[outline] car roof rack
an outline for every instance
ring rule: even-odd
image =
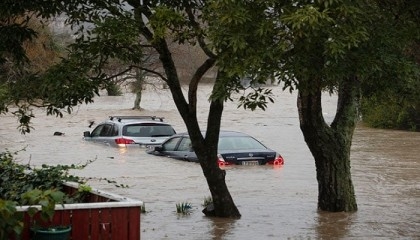
[[[150,116],[109,116],[109,118],[111,121],[118,120],[116,121],[121,122],[121,120],[130,119],[149,119],[154,120],[152,121],[159,120],[161,122],[163,122],[164,117]]]

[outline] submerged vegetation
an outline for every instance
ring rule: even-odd
[[[208,196],[204,198],[202,206],[205,207],[209,206],[209,205],[213,204],[213,201],[211,196]]]
[[[177,203],[176,206],[176,210],[178,214],[187,215],[189,215],[192,211],[192,204],[188,202],[180,202],[182,203]]]

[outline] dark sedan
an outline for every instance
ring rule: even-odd
[[[284,165],[284,160],[280,154],[275,151],[268,148],[260,142],[251,136],[244,133],[232,131],[221,131],[219,135],[218,154],[218,159],[219,165],[263,165],[267,164],[280,165]],[[165,156],[185,161],[198,162],[197,157],[191,146],[191,142],[188,133],[180,133],[171,137],[158,146],[152,147],[147,151],[147,153],[160,156]]]

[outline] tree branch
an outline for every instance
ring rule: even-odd
[[[191,7],[186,7],[186,12],[190,21],[192,26],[197,34],[197,40],[199,44],[199,45],[207,56],[211,58],[216,58],[216,55],[210,50],[205,42],[201,27],[200,27],[199,23],[195,20],[195,17],[192,11]]]
[[[198,84],[202,78],[205,73],[212,67],[214,66],[216,60],[213,58],[209,58],[198,68],[192,77],[190,81],[188,93],[188,98],[190,105],[190,109],[192,108],[196,109],[197,96],[197,92]]]

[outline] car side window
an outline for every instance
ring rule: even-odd
[[[99,135],[99,136],[103,137],[106,136],[110,136],[112,132],[112,125],[108,124],[104,124],[102,129]]]
[[[91,136],[92,137],[96,137],[100,136],[100,134],[102,130],[102,129],[104,126],[104,124],[100,125],[99,125],[92,131]]]
[[[177,150],[180,151],[192,151],[192,147],[190,138],[183,138],[180,143]]]
[[[110,136],[118,136],[118,125],[116,125],[114,124],[112,128]]]
[[[176,137],[174,138],[173,138],[167,141],[163,146],[163,150],[166,151],[174,151],[180,139],[180,137]]]

